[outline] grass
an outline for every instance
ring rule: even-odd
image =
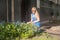
[[[40,36],[37,35],[31,38],[23,39],[20,40],[58,40],[58,38],[56,37],[54,37],[50,35],[49,34],[44,32],[45,33],[41,33]]]

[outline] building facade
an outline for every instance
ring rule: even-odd
[[[52,0],[54,1],[50,0],[0,0],[0,22],[4,21],[9,22],[10,22],[22,21],[22,22],[26,21],[26,22],[30,20],[31,9],[34,5],[36,7],[39,13],[41,21],[48,20],[51,18],[49,17],[53,17],[54,20],[60,20],[59,16],[60,18],[60,1],[58,0]]]
[[[45,0],[40,0],[41,3],[40,4],[41,11],[44,13],[40,15],[45,15],[47,16],[44,16],[45,18],[55,20],[60,20],[60,0],[47,0],[43,1]],[[42,19],[44,20],[46,19]],[[43,16],[41,16],[41,17],[42,17]],[[47,17],[48,17],[49,18],[47,18]]]
[[[28,19],[28,16],[27,15],[29,14],[30,15],[31,8],[32,6],[36,6],[36,0],[0,0],[0,23],[1,21],[6,21],[6,22],[26,21]],[[27,18],[26,17],[27,17]]]

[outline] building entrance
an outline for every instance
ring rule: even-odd
[[[24,22],[30,21],[30,17],[32,5],[33,6],[37,7],[36,6],[36,0],[22,0],[21,5],[21,21],[26,21]]]
[[[30,14],[28,11],[29,9],[30,4],[30,0],[22,0],[21,5],[21,21],[27,21],[26,18],[27,20],[27,15]],[[28,13],[29,14],[27,14],[27,13]]]

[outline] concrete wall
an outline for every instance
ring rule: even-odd
[[[15,0],[14,5],[15,3],[14,8],[14,21],[21,21],[21,1],[23,0]]]
[[[6,21],[7,18],[5,17],[7,17],[6,12],[6,7],[7,9],[6,4],[6,0],[0,0],[0,21]]]

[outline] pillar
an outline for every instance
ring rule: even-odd
[[[41,20],[40,9],[40,0],[37,0],[36,2],[36,6],[40,17]]]
[[[6,0],[7,2],[7,23],[8,21],[8,0]]]
[[[37,8],[40,8],[40,0],[37,0]]]
[[[11,15],[11,21],[14,22],[14,0],[11,0],[11,4],[12,14],[11,13],[12,17]]]

